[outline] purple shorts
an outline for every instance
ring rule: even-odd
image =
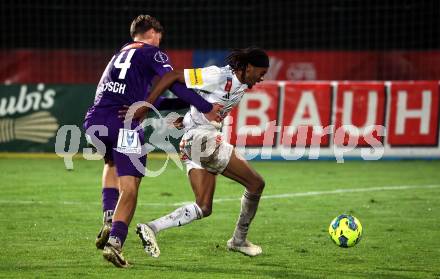
[[[130,176],[141,177],[145,176],[146,157],[144,133],[143,129],[135,130],[138,122],[134,120],[129,130],[124,127],[123,120],[117,117],[117,111],[108,111],[100,112],[96,111],[87,117],[84,122],[84,127],[88,141],[97,148],[99,153],[104,156],[105,161],[113,161],[117,170],[118,176]],[[107,135],[102,135],[103,129],[107,131]],[[105,145],[105,151],[102,150]],[[89,133],[86,132],[90,128]]]

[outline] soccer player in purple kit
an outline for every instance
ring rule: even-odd
[[[104,156],[104,166],[102,180],[103,226],[96,240],[97,249],[103,249],[103,257],[118,267],[128,267],[128,262],[123,258],[122,248],[128,232],[128,227],[134,214],[137,200],[138,188],[145,171],[146,159],[144,147],[144,134],[143,129],[135,129],[140,125],[140,120],[134,120],[128,128],[124,126],[123,119],[118,118],[118,110],[125,106],[129,106],[136,102],[145,100],[148,96],[152,81],[155,76],[161,76],[172,70],[168,56],[158,48],[162,37],[163,28],[158,20],[148,15],[140,15],[131,23],[130,32],[133,41],[125,45],[112,57],[105,70],[98,85],[94,102],[87,112],[84,123],[88,139]],[[180,83],[175,83],[170,89],[178,97],[205,113],[207,118],[214,120],[221,106],[211,104]],[[179,104],[178,98],[172,101],[162,99],[155,106]],[[139,159],[143,166],[142,171],[134,165],[131,156]]]

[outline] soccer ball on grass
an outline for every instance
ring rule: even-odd
[[[329,233],[331,238],[335,244],[341,247],[347,248],[352,247],[360,241],[362,236],[362,225],[356,217],[346,214],[342,214],[335,218],[330,224],[329,229]]]

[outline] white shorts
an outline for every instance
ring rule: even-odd
[[[191,169],[205,169],[210,172],[216,174],[222,173],[229,163],[234,147],[229,143],[224,140],[222,134],[214,128],[215,129],[203,128],[199,127],[188,131],[184,134],[180,143],[180,151],[181,155],[180,157],[182,161],[186,166],[188,174]]]

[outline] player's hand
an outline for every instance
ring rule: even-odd
[[[144,105],[138,106],[131,109],[130,108],[129,106],[125,105],[124,104],[123,108],[118,111],[118,117],[123,119],[127,119],[131,117],[136,120],[139,120],[141,123],[145,118],[146,116],[148,111],[148,107]]]
[[[180,117],[178,118],[172,123],[175,128],[179,129],[179,130],[184,128],[183,121],[184,117]]]
[[[220,111],[224,106],[220,104],[214,102],[212,110],[209,112],[204,114],[207,120],[211,122],[213,121],[220,122],[222,121],[222,119],[220,115]]]
[[[184,128],[183,121],[184,117],[174,112],[171,112],[164,118],[166,125],[169,128],[176,128],[179,130]]]

